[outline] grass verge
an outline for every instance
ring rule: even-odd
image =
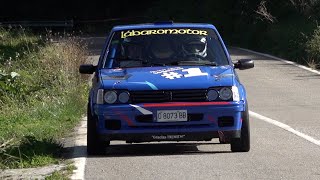
[[[66,37],[64,42],[56,43],[52,43],[39,36],[36,36],[22,29],[16,30],[0,29],[0,140],[0,168],[24,168],[44,166],[50,164],[61,163],[61,145],[58,140],[70,133],[85,111],[87,87],[87,83],[85,79],[78,74],[78,66],[86,61],[86,48],[74,38]]]
[[[46,177],[45,180],[69,180],[70,175],[72,175],[74,169],[75,171],[76,167],[73,165],[69,165],[63,169],[59,171],[55,171],[54,173],[49,176]]]

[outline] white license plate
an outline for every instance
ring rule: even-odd
[[[187,121],[188,119],[187,114],[187,110],[158,110],[157,113],[157,122],[178,122]]]

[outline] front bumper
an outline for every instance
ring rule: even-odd
[[[217,132],[217,131],[195,132],[187,132],[179,133],[175,132],[157,133],[116,133],[106,134],[100,135],[101,140],[123,140],[128,142],[129,143],[147,142],[158,141],[209,141],[214,138],[217,138],[222,137],[227,140],[225,141],[229,142],[231,138],[239,138],[240,136],[241,131],[239,130],[235,130],[237,131],[221,131]]]
[[[97,129],[101,137],[110,140],[124,140],[133,142],[160,141],[168,141],[172,140],[176,141],[199,140],[208,140],[219,137],[219,133],[227,134],[229,136],[236,137],[240,136],[240,132],[242,121],[241,114],[245,109],[245,104],[244,100],[239,102],[198,102],[151,103],[128,105],[94,105],[94,112],[96,117],[98,118]],[[157,110],[187,110],[188,114],[188,121],[184,122],[157,122],[156,116]],[[233,123],[222,124],[225,119]]]

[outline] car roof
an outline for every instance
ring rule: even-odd
[[[113,27],[112,31],[128,30],[135,29],[150,29],[155,28],[153,29],[164,28],[209,28],[214,29],[216,30],[215,26],[211,24],[195,23],[178,23],[164,22],[160,22],[158,23],[140,24],[125,25],[121,25]]]

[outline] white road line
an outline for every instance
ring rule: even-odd
[[[320,146],[320,141],[310,136],[300,132],[285,124],[280,122],[267,117],[261,115],[257,113],[250,111],[249,112],[250,116],[251,116],[258,119],[262,120],[266,122],[274,125],[281,128],[298,136],[316,145]]]
[[[300,137],[305,139],[310,142],[319,146],[320,146],[320,140],[317,140],[310,136],[300,132],[285,124],[280,122],[261,115],[257,113],[250,111],[250,115],[254,117],[269,123],[279,127],[292,133]],[[292,65],[311,72],[316,74],[320,74],[320,71],[315,70],[305,66],[298,64],[294,62],[290,61],[274,56],[271,55],[258,52],[242,48],[234,47],[234,48],[245,51],[251,53],[267,57]]]
[[[87,149],[83,148],[87,146],[86,140],[87,134],[86,128],[87,130],[87,122],[86,124],[87,119],[86,116],[85,119],[84,117],[80,123],[80,126],[77,131],[76,137],[73,154],[73,159],[76,170],[73,171],[73,175],[71,177],[72,180],[83,180],[85,176],[84,171],[85,173],[86,155],[86,150]]]
[[[278,60],[285,63],[290,64],[292,65],[303,69],[320,75],[320,71],[315,70],[305,66],[298,64],[294,62],[283,59],[272,55],[262,53],[246,49],[237,47],[234,47],[234,48],[245,51],[255,54],[271,58],[277,60]]]

